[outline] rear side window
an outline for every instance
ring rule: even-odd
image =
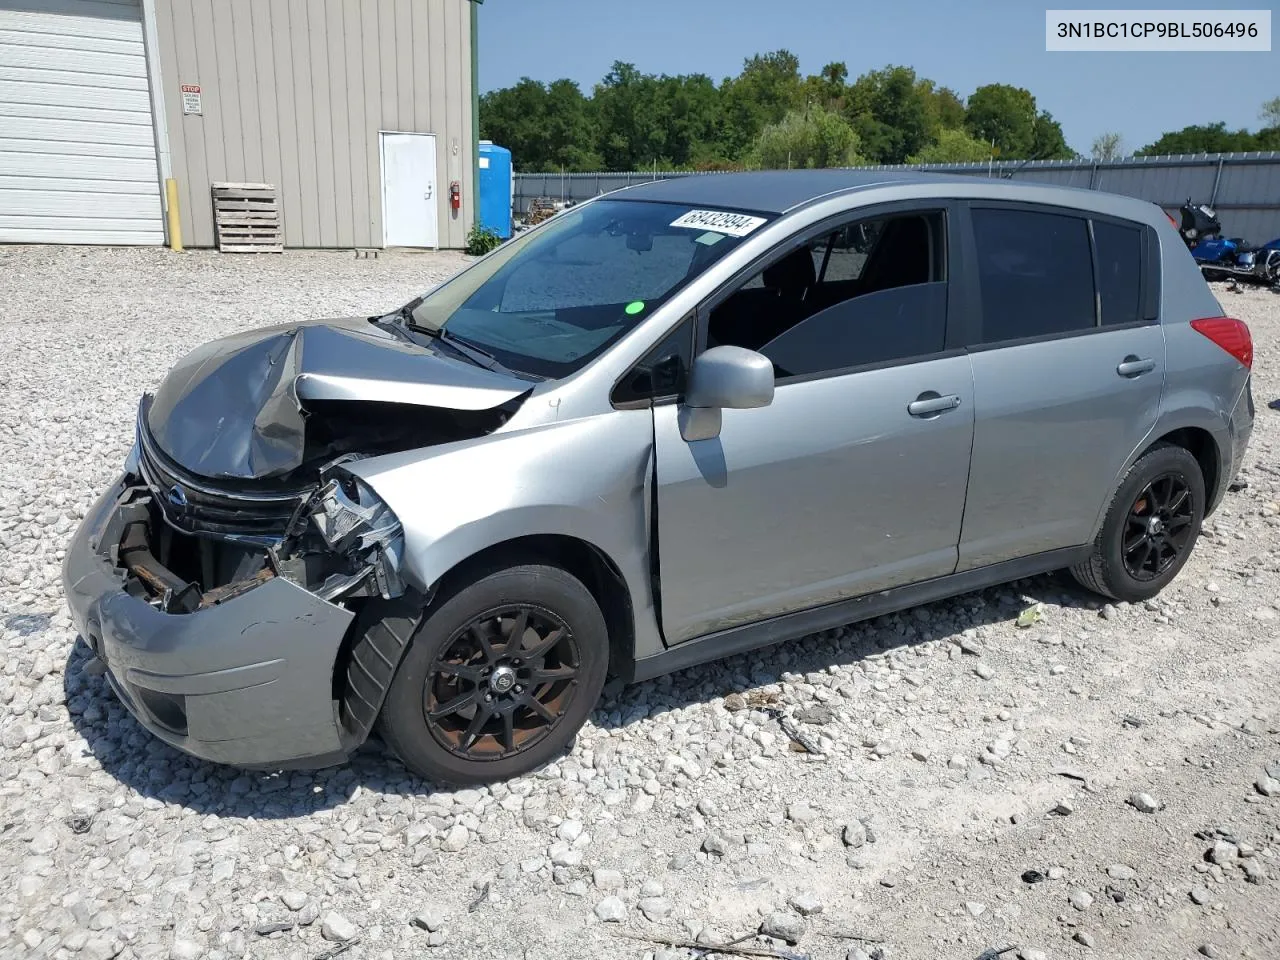
[[[982,303],[982,343],[1063,334],[1096,326],[1092,261],[1087,219],[1070,216],[1029,211],[979,208],[972,211]]]
[[[1133,323],[1141,320],[1141,284],[1142,238],[1140,229],[1095,220],[1093,224],[1098,270],[1098,290],[1101,309],[1101,322],[1105,326]]]

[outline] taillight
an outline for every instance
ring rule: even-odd
[[[1253,342],[1248,326],[1241,320],[1224,317],[1194,319],[1190,325],[1235,358],[1247,368],[1251,369],[1253,357]]]

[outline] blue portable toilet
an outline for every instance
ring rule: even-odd
[[[514,194],[512,155],[510,150],[487,141],[481,141],[479,149],[479,213],[481,226],[493,231],[504,240],[512,237],[512,205]]]

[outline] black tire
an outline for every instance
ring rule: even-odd
[[[527,773],[561,755],[600,698],[608,667],[609,645],[605,620],[589,589],[561,567],[527,564],[489,571],[437,598],[415,633],[392,682],[378,719],[383,738],[411,771],[427,779],[458,784],[490,783]],[[533,654],[544,641],[551,642],[559,631],[557,646],[538,659],[517,656],[522,652]],[[441,716],[438,712],[470,697],[473,704]],[[513,643],[517,621],[527,625]],[[537,711],[529,702],[544,692]],[[554,673],[573,679],[545,680]],[[482,724],[477,718],[482,710],[490,712]],[[517,685],[505,690],[497,679]]]
[[[1112,500],[1088,560],[1070,569],[1076,580],[1087,589],[1116,600],[1135,603],[1156,595],[1176,576],[1189,557],[1199,536],[1206,504],[1204,478],[1198,462],[1188,450],[1174,445],[1159,445],[1140,457],[1123,477]],[[1178,500],[1179,494],[1169,493],[1168,500],[1176,503],[1176,518],[1160,521],[1160,510],[1152,508],[1160,500],[1162,489],[1185,490],[1187,501]],[[1151,533],[1153,519],[1158,521],[1155,533]],[[1136,544],[1127,552],[1127,563],[1125,544]],[[1147,558],[1144,564],[1138,564],[1139,558]]]

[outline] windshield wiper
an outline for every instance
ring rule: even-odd
[[[483,368],[496,372],[527,379],[542,379],[520,371],[513,370],[505,366],[492,354],[467,340],[450,333],[445,327],[429,327],[416,323],[412,318],[412,310],[416,309],[417,303],[413,303],[401,309],[399,314],[406,328],[423,333],[446,344],[465,359]]]
[[[436,328],[435,336],[466,355],[480,365],[494,371],[510,374],[514,373],[499,362],[494,355],[467,341],[451,333],[444,327]]]
[[[399,319],[405,328],[428,335],[433,339],[446,343],[465,359],[483,368],[524,379],[541,380],[545,378],[524,372],[510,369],[497,360],[496,356],[471,342],[451,333],[442,326],[431,327],[416,322],[412,313],[426,300],[426,294],[414,299],[389,315],[389,318]]]
[[[413,317],[413,312],[425,300],[425,296],[418,296],[382,319],[399,319],[407,325],[412,326],[425,332],[432,332],[426,328],[423,328],[415,324]]]

